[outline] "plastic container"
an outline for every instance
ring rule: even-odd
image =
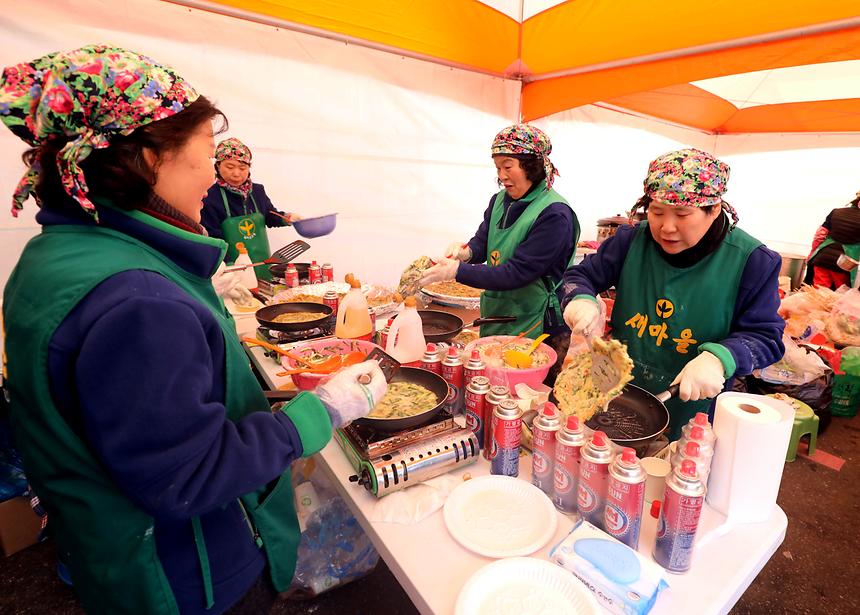
[[[348,273],[346,280],[350,285],[350,289],[340,302],[335,327],[335,336],[342,339],[361,339],[370,341],[372,337],[374,328],[366,298],[361,290],[361,282]]]
[[[323,236],[329,234],[335,229],[336,223],[336,213],[328,215],[310,218],[305,218],[292,222],[293,227],[300,236],[307,238],[313,238]]]
[[[386,340],[385,351],[402,364],[420,362],[424,355],[426,348],[426,342],[423,332],[423,324],[417,309],[415,297],[407,297],[404,302],[404,310],[398,314],[391,325]]]
[[[240,284],[248,289],[256,289],[258,286],[258,281],[253,267],[248,267],[243,270],[238,272]],[[236,242],[236,248],[239,253],[233,265],[236,266],[253,264],[249,256],[246,248],[243,242]]]
[[[538,346],[535,352],[544,352],[547,356],[547,361],[544,365],[523,369],[491,366],[488,360],[485,370],[485,375],[490,378],[492,384],[504,383],[512,390],[518,383],[523,383],[533,388],[537,388],[546,377],[550,369],[555,363],[557,359],[557,353],[549,346],[543,343]],[[466,345],[465,350],[466,356],[471,356],[472,350],[491,343],[506,342],[516,339],[516,336],[509,336],[499,335],[480,338]],[[532,340],[526,339],[523,343],[531,343]]]
[[[310,341],[291,349],[291,353],[307,359],[315,353],[325,356],[329,356],[357,351],[367,354],[380,347],[375,344],[362,340],[335,339],[327,338]],[[302,373],[291,375],[291,379],[299,390],[311,390],[330,379],[334,374],[324,374]],[[281,364],[288,370],[298,369],[300,366],[292,359],[288,357],[281,357]]]

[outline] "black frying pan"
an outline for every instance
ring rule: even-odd
[[[499,316],[480,318],[466,325],[461,318],[451,313],[435,310],[418,310],[419,314],[422,320],[424,338],[428,342],[442,342],[450,340],[460,333],[467,326],[474,326],[484,324],[513,322],[518,317],[512,316]]]
[[[266,328],[282,331],[301,331],[314,328],[323,325],[333,312],[332,308],[328,305],[315,303],[294,302],[270,305],[259,309],[255,314],[257,321]],[[283,323],[272,320],[279,315],[291,312],[311,312],[319,315],[319,318],[310,321]]]
[[[440,376],[432,372],[418,368],[406,367],[400,367],[393,376],[391,382],[409,382],[425,387],[435,394],[437,401],[436,406],[424,412],[408,417],[387,419],[381,418],[366,418],[356,419],[356,423],[365,424],[378,430],[386,432],[394,432],[421,425],[436,416],[443,408],[448,395],[449,388],[447,382]]]
[[[282,279],[285,278],[285,273],[287,266],[287,264],[278,263],[269,265],[269,271],[273,277]],[[309,277],[308,270],[310,263],[290,263],[297,269],[299,280],[308,280]]]

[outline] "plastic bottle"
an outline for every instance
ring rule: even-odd
[[[366,299],[361,291],[361,283],[349,273],[347,280],[351,287],[340,303],[338,310],[335,331],[335,336],[342,339],[359,339],[371,341],[373,333],[373,324]]]
[[[419,363],[424,355],[427,343],[423,334],[423,326],[421,318],[418,312],[415,297],[407,297],[404,301],[404,310],[397,315],[392,324],[387,337],[385,351],[402,364]]]
[[[249,289],[256,289],[258,286],[258,281],[253,267],[248,267],[243,270],[238,272],[239,276],[239,284]],[[234,263],[234,266],[245,265],[251,265],[252,261],[249,256],[246,248],[243,242],[236,242],[236,248],[239,254]]]

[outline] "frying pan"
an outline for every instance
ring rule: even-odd
[[[518,317],[512,316],[496,316],[477,319],[467,325],[461,318],[453,314],[436,310],[417,310],[422,320],[424,337],[427,342],[441,342],[450,340],[460,333],[467,326],[474,326],[484,324],[513,322]]]
[[[283,279],[285,275],[287,264],[277,263],[279,264],[273,264],[269,266],[269,271],[273,277]],[[297,269],[298,275],[300,281],[309,279],[308,269],[310,265],[309,263],[295,263],[290,263]]]
[[[295,302],[270,305],[259,309],[255,314],[257,321],[266,328],[282,331],[301,331],[314,328],[323,325],[333,312],[331,307],[323,304],[313,303]],[[287,323],[274,321],[274,318],[281,314],[294,312],[309,312],[319,314],[319,318],[308,321]]]
[[[432,372],[422,369],[402,366],[398,369],[392,378],[391,382],[408,382],[422,386],[430,390],[436,396],[437,404],[431,409],[409,417],[387,419],[381,418],[371,418],[367,417],[355,420],[355,422],[366,425],[383,432],[393,432],[421,425],[436,416],[443,408],[448,395],[449,389],[447,382],[440,376]]]

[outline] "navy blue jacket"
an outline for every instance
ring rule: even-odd
[[[785,324],[777,312],[780,302],[778,292],[778,274],[781,264],[780,256],[763,245],[751,252],[742,274],[729,335],[724,340],[702,340],[721,344],[731,352],[737,367],[735,375],[748,375],[755,369],[766,367],[782,358],[784,351],[782,336]],[[583,262],[568,270],[564,276],[564,306],[577,295],[596,295],[616,285],[636,231],[635,226],[621,226],[614,235],[601,244],[596,254],[587,256]],[[732,384],[730,378],[725,386]]]
[[[265,568],[265,554],[256,546],[235,498],[270,482],[303,453],[298,430],[284,413],[254,413],[235,423],[227,419],[225,411],[225,352],[223,335],[213,314],[159,274],[135,269],[108,277],[78,304],[56,330],[49,345],[48,366],[52,398],[65,418],[90,447],[125,495],[155,519],[154,530],[158,554],[182,614],[220,614],[244,594]],[[207,276],[215,270],[221,252],[214,247],[190,242],[105,208],[100,213],[101,224],[142,240],[196,275]],[[190,518],[200,515],[214,585],[215,607],[205,610],[202,579]],[[41,225],[94,223],[86,214],[72,219],[43,209],[36,218]],[[116,399],[128,399],[127,407],[117,408]]]
[[[576,242],[580,232],[577,217],[570,206],[560,202],[552,203],[539,214],[527,236],[514,252],[513,256],[502,265],[493,267],[486,265],[488,233],[491,214],[496,198],[494,193],[484,214],[484,218],[473,238],[468,242],[473,256],[468,263],[460,264],[456,277],[457,281],[477,288],[502,291],[520,288],[541,277],[547,277],[559,282],[576,248]],[[508,228],[514,224],[530,203],[514,200],[505,192],[503,205],[507,210],[501,221],[501,228]],[[544,328],[546,332],[555,333],[566,328],[562,322],[560,326]],[[557,293],[560,301],[565,294],[560,284]]]
[[[255,202],[260,213],[264,215],[266,227],[280,227],[288,225],[285,220],[272,212],[287,215],[275,208],[265,191],[262,184],[252,183],[252,189],[245,203],[240,195],[230,190],[224,189],[230,210],[231,216],[240,216],[250,213],[254,213],[254,202]],[[201,214],[201,223],[207,231],[211,237],[223,238],[223,232],[220,226],[227,217],[222,198],[220,188],[217,183],[212,185],[203,201],[204,205]],[[250,198],[251,194],[255,198],[253,203]]]

